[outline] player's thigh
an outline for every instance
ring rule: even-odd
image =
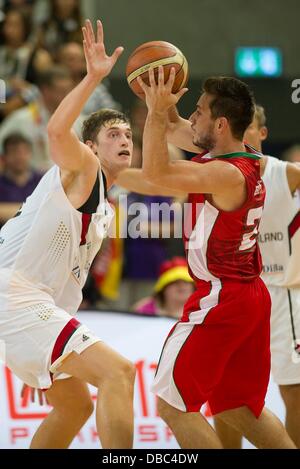
[[[300,412],[300,384],[293,384],[291,385],[279,385],[279,387],[280,393],[282,397],[287,408],[292,411]],[[299,379],[300,381],[300,377],[299,375]]]
[[[135,372],[135,367],[131,362],[122,356],[107,345],[102,342],[96,342],[85,350],[80,354],[73,352],[62,362],[58,369],[59,373],[66,373],[80,379],[97,387],[103,383],[104,381],[111,380],[111,381],[124,379],[132,381],[134,380]]]
[[[91,414],[93,410],[93,402],[87,384],[81,380],[75,377],[71,377],[64,379],[59,379],[55,380],[51,387],[45,392],[48,401],[56,410],[73,415],[82,414]]]

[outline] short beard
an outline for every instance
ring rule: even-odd
[[[200,138],[200,139],[193,142],[195,146],[205,150],[210,151],[215,147],[216,142],[212,135],[207,135],[207,136]]]

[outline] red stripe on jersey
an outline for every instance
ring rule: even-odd
[[[89,227],[91,220],[92,214],[82,213],[82,223],[81,240],[80,245],[82,245],[86,244],[86,237]]]
[[[289,238],[292,238],[296,232],[300,227],[300,210],[295,216],[294,218],[289,225],[288,230],[289,234]]]
[[[81,323],[74,318],[72,318],[66,325],[62,330],[57,338],[54,346],[53,349],[51,357],[51,364],[52,364],[62,355],[64,350],[67,343],[71,337],[81,324]]]

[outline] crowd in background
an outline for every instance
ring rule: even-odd
[[[81,27],[84,19],[82,13],[80,0],[0,0],[0,77],[5,83],[5,98],[0,100],[0,226],[17,213],[20,206],[32,192],[44,173],[52,164],[49,154],[46,129],[49,118],[63,98],[82,79],[86,72],[85,60],[82,45]],[[130,310],[145,314],[162,315],[178,318],[184,303],[193,290],[192,285],[183,256],[183,247],[180,239],[150,238],[146,234],[136,239],[116,237],[106,239],[99,254],[94,261],[84,292],[83,308],[96,308]],[[109,80],[98,85],[73,127],[79,136],[82,123],[87,115],[102,108],[122,109],[122,103],[116,102],[109,89]],[[142,167],[142,134],[147,110],[143,101],[137,100],[131,110],[131,121],[134,137],[133,167]],[[127,205],[140,201],[147,207],[154,203],[173,203],[172,199],[163,197],[151,197],[132,193],[127,195]],[[119,204],[119,195],[126,192],[121,188],[113,187],[109,194],[110,201],[115,207],[117,217],[122,218],[123,207]],[[149,222],[158,224],[161,233],[163,222],[158,213],[146,211],[145,230],[149,230]],[[300,161],[300,144],[290,148],[282,157],[291,161]],[[184,153],[170,146],[171,159],[181,159],[185,157]]]

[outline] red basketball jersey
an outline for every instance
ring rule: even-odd
[[[212,205],[205,194],[193,193],[189,195],[188,211],[185,218],[184,229],[184,240],[187,259],[191,276],[196,282],[229,279],[237,281],[248,281],[259,276],[262,268],[261,256],[257,240],[259,224],[263,208],[265,196],[265,188],[260,176],[259,153],[254,152],[251,148],[247,148],[249,153],[239,152],[220,156],[216,158],[235,166],[241,171],[245,178],[247,187],[247,199],[242,207],[234,211],[228,212],[219,209]],[[211,157],[208,153],[203,153],[192,160],[200,164],[208,164],[216,159]]]

